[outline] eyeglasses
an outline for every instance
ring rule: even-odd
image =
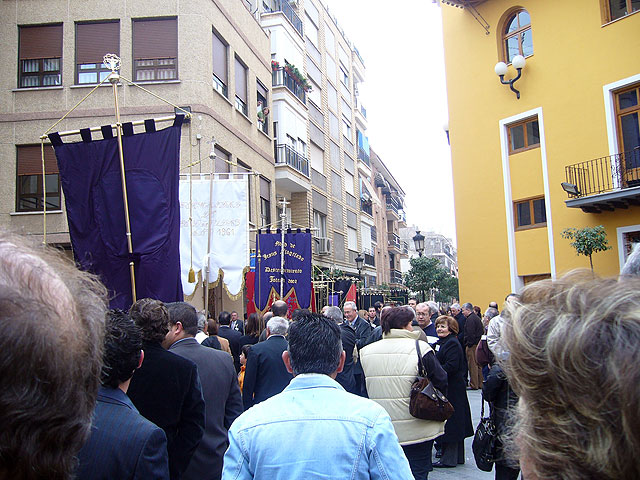
[[[416,313],[417,316],[427,316],[427,313],[417,312],[419,313]]]

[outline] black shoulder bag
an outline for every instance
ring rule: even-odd
[[[441,422],[447,420],[454,412],[454,408],[448,400],[445,395],[438,390],[427,377],[427,373],[423,363],[418,340],[416,340],[416,349],[418,357],[418,376],[412,386],[410,394],[410,398],[409,411],[412,416],[421,419]]]
[[[495,461],[494,455],[496,438],[497,434],[495,425],[492,416],[484,417],[484,397],[482,394],[481,420],[475,432],[472,444],[472,448],[476,464],[479,469],[483,471],[489,472],[493,469],[493,465]]]

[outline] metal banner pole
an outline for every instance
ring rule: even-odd
[[[116,129],[122,186],[122,190],[125,214],[125,223],[128,252],[131,257],[133,253],[132,240],[128,202],[122,141],[122,125],[120,120],[117,87],[120,77],[116,71],[119,67],[120,63],[120,59],[116,57],[118,61],[113,61],[107,64],[113,70],[109,77],[109,81],[112,85],[114,97],[116,122]],[[130,270],[132,298],[133,304],[137,301],[136,296],[135,273],[135,266],[132,258],[130,258],[129,266]],[[106,56],[104,60],[108,60]]]

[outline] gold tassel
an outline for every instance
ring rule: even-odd
[[[195,283],[196,279],[195,278],[195,270],[194,272],[193,268],[190,268],[188,275],[188,282],[191,283]]]

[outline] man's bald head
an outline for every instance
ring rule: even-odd
[[[271,309],[272,312],[274,316],[286,317],[287,312],[288,310],[288,306],[286,302],[281,300],[276,300],[278,301],[273,302]]]
[[[88,435],[100,380],[107,291],[95,276],[79,271],[71,261],[60,253],[44,247],[32,245],[28,240],[0,230],[0,320],[4,331],[0,338],[0,425],[0,478],[35,478],[66,479],[71,475],[74,465],[74,457]]]

